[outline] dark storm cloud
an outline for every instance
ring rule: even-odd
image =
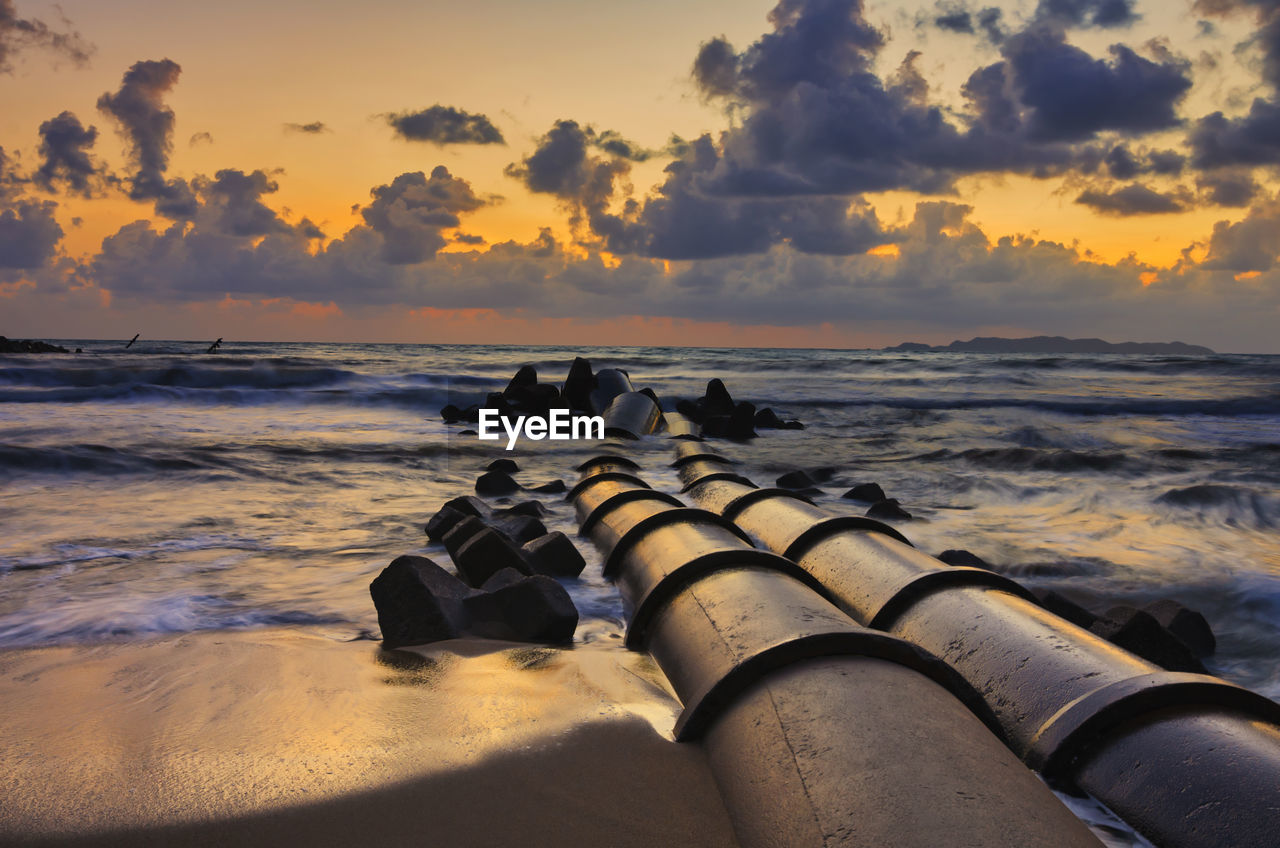
[[[960,33],[971,34],[975,33],[973,15],[964,4],[952,2],[940,2],[936,6],[932,19],[933,25],[942,30]]]
[[[1130,180],[1140,174],[1154,174],[1164,176],[1175,176],[1181,173],[1185,164],[1185,157],[1176,151],[1167,149],[1155,150],[1142,150],[1136,153],[1125,142],[1114,146],[1104,156],[1102,161],[1111,177],[1121,180]]]
[[[391,184],[379,186],[371,190],[373,201],[360,211],[368,227],[382,238],[382,260],[393,265],[413,264],[431,259],[447,242],[440,231],[460,226],[460,214],[478,209],[485,203],[474,194],[468,182],[452,176],[445,166],[437,166],[428,178],[422,171],[400,174]]]
[[[385,119],[400,137],[412,141],[425,141],[441,146],[451,144],[506,144],[502,134],[484,114],[474,114],[455,108],[437,104],[426,109],[414,112],[409,111],[384,115]]]
[[[220,231],[230,235],[246,237],[260,236],[275,232],[287,232],[291,227],[278,217],[277,213],[262,203],[262,196],[278,191],[278,184],[260,169],[248,174],[240,170],[224,169],[217,172],[211,181],[200,181],[198,187],[205,200],[205,205],[214,216]]]
[[[286,131],[307,134],[320,134],[332,131],[324,122],[315,121],[306,124],[298,123],[285,123],[284,127]]]
[[[70,190],[88,196],[92,190],[92,181],[98,172],[90,154],[98,135],[97,129],[91,126],[86,129],[75,115],[66,110],[57,116],[42,123],[39,129],[41,141],[39,150],[42,162],[32,177],[36,183],[47,189],[52,189],[56,181],[64,181]]]
[[[12,207],[0,210],[0,269],[30,270],[44,266],[53,256],[64,231],[53,216],[57,205],[51,201],[40,202],[27,200],[19,202]]]
[[[1280,254],[1280,204],[1274,199],[1269,199],[1251,208],[1243,220],[1233,223],[1221,221],[1215,225],[1209,241],[1208,253],[1200,267],[1209,270],[1220,270],[1240,273],[1269,271],[1276,266],[1277,254]]]
[[[1190,63],[1172,56],[1160,56],[1156,62],[1143,57],[1124,45],[1112,45],[1110,61],[1099,59],[1066,42],[1061,31],[1035,27],[1011,37],[1003,45],[1007,80],[1025,110],[1024,119],[1031,137],[1040,140],[1079,141],[1105,131],[1134,135],[1176,127],[1180,122],[1176,108],[1191,87]]]
[[[117,121],[128,144],[128,152],[134,172],[130,180],[130,198],[137,200],[155,200],[158,213],[177,219],[190,218],[195,212],[195,198],[189,186],[181,179],[170,182],[166,179],[175,121],[174,111],[165,105],[164,98],[176,83],[182,68],[170,59],[156,61],[146,60],[137,62],[125,73],[119,90],[114,93],[104,93],[97,102],[98,108]]]
[[[1221,111],[1212,113],[1198,120],[1189,136],[1189,143],[1192,149],[1192,164],[1198,168],[1209,169],[1239,165],[1272,165],[1280,163],[1280,104],[1273,100],[1258,98],[1253,101],[1248,114],[1238,118],[1228,118]]]
[[[1114,190],[1098,189],[1087,189],[1076,198],[1075,202],[1089,207],[1102,214],[1122,217],[1143,215],[1179,213],[1188,210],[1186,199],[1175,193],[1162,193],[1140,183],[1133,183]]]
[[[1217,170],[1197,178],[1197,186],[1204,194],[1205,201],[1211,204],[1228,207],[1247,207],[1261,191],[1261,186],[1248,171]]]
[[[730,96],[736,90],[739,61],[738,55],[732,45],[723,37],[716,37],[701,45],[693,63],[692,76],[696,86],[706,98]]]
[[[57,31],[38,19],[26,19],[18,17],[13,0],[0,0],[0,73],[11,72],[13,56],[28,48],[39,48],[46,49],[79,65],[87,63],[94,50],[93,45],[85,42],[79,34],[73,31]]]
[[[1035,22],[1045,22],[1074,27],[1088,27],[1109,28],[1126,26],[1135,22],[1139,17],[1134,10],[1134,0],[1039,0],[1034,17]]]

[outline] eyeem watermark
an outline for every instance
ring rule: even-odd
[[[496,409],[482,409],[479,413],[477,433],[480,440],[500,440],[499,424],[507,435],[506,450],[513,450],[520,435],[533,440],[549,439],[553,440],[604,439],[604,419],[600,416],[574,416],[566,409],[552,409],[548,417],[534,415],[512,418],[502,415]]]

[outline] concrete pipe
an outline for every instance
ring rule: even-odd
[[[861,627],[812,590],[782,558],[755,549],[712,515],[626,492],[650,492],[622,479],[584,479],[575,504],[633,612],[628,643],[651,651],[685,706],[675,732],[680,740],[701,739],[743,846],[1086,846],[1099,845],[1085,827],[1032,775],[957,697],[957,693],[982,708],[968,684],[926,652],[899,639]]]
[[[634,391],[633,387],[626,373],[617,369],[602,369],[594,375],[595,386],[591,391],[589,397],[592,410],[596,415],[603,415],[614,398],[622,394]]]
[[[649,395],[641,392],[625,392],[614,397],[603,414],[606,436],[635,439],[654,433],[658,428],[662,420],[662,413],[658,406]]]
[[[690,440],[697,441],[701,440],[700,427],[686,416],[678,412],[664,412],[663,416],[668,437],[675,439]]]
[[[1040,608],[1017,583],[984,569],[954,568],[909,546],[896,530],[858,516],[832,516],[790,493],[756,489],[749,484],[717,477],[724,465],[701,458],[681,465],[693,479],[692,499],[740,525],[768,549],[793,560],[825,587],[831,599],[857,620],[908,640],[948,662],[980,693],[996,715],[1013,750],[1048,779],[1076,786],[1094,795],[1156,844],[1173,848],[1213,848],[1224,845],[1272,845],[1280,827],[1280,704],[1210,675],[1169,673]]]

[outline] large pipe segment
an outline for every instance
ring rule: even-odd
[[[817,582],[792,561],[753,546],[732,522],[646,486],[633,467],[609,457],[586,463],[571,494],[583,531],[605,552],[605,574],[614,580],[629,610],[627,645],[651,653],[684,706],[674,731],[677,740],[703,744],[742,846],[893,846],[903,848],[1039,846],[1061,848],[1099,845],[1085,826],[1022,764],[979,718],[996,721],[969,686],[945,664],[904,640],[858,625],[815,590]]]
[[[795,562],[824,588],[829,598],[857,621],[909,641],[947,662],[986,700],[1013,751],[1052,783],[1089,792],[1153,843],[1164,848],[1208,848],[1280,845],[1280,704],[1214,676],[1166,671],[1041,608],[1019,584],[986,569],[952,567],[915,549],[896,529],[861,516],[833,516],[793,491],[757,488],[704,446],[680,444],[675,463],[688,494],[697,504],[737,524],[767,549]]]

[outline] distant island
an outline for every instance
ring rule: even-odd
[[[1059,336],[1037,336],[1025,338],[976,337],[968,341],[954,341],[948,345],[938,346],[912,342],[908,342],[882,349],[889,352],[955,352],[978,353],[1029,353],[1044,354],[1077,353],[1164,354],[1191,355],[1212,355],[1216,352],[1206,347],[1176,341],[1164,343],[1134,342],[1112,343],[1097,338],[1081,339],[1070,339]]]

